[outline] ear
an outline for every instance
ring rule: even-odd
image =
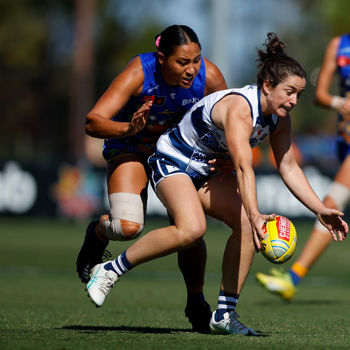
[[[157,56],[158,54],[158,58],[160,65],[163,65],[165,62],[165,56],[162,52],[158,51]]]
[[[262,86],[262,89],[265,94],[268,95],[272,89],[271,84],[267,79],[265,79]]]

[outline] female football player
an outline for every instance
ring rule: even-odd
[[[132,59],[125,69],[118,75],[88,114],[86,120],[86,131],[90,136],[105,139],[103,154],[107,162],[107,180],[110,211],[108,215],[102,215],[99,220],[92,221],[87,229],[85,239],[77,259],[77,271],[84,284],[88,281],[91,268],[102,261],[102,257],[109,240],[131,240],[137,238],[143,230],[146,208],[149,171],[146,158],[154,152],[157,140],[164,131],[178,123],[187,110],[204,96],[215,91],[227,88],[223,75],[215,65],[201,56],[201,47],[196,33],[186,25],[172,25],[156,36],[157,51],[138,55]],[[205,320],[211,318],[210,306],[205,302],[203,294],[204,273],[206,258],[206,249],[204,241],[200,240],[192,249],[179,253],[178,261],[187,287],[188,300],[185,312],[195,331],[209,332],[208,324]]]
[[[343,211],[350,198],[350,88],[350,33],[333,38],[330,42],[326,50],[322,66],[319,75],[316,88],[316,102],[322,106],[333,109],[338,112],[337,155],[341,165],[332,183],[324,200],[325,206],[337,209]],[[277,294],[285,300],[289,301],[293,298],[296,291],[296,287],[305,276],[313,265],[322,255],[332,241],[332,237],[328,233],[325,227],[318,222],[316,222],[305,246],[299,257],[288,272],[284,272],[276,269],[271,269],[271,275],[259,273],[256,276],[260,283],[269,291]],[[340,96],[332,96],[329,91],[336,72],[340,75]]]
[[[88,294],[97,306],[101,306],[115,282],[130,269],[147,261],[190,247],[203,238],[206,230],[206,214],[224,222],[232,229],[232,234],[228,239],[223,259],[221,285],[217,307],[210,321],[210,328],[215,332],[230,334],[259,335],[255,331],[239,322],[236,305],[253,260],[255,249],[261,249],[260,240],[264,237],[263,224],[275,216],[260,213],[258,208],[255,177],[252,165],[252,149],[269,135],[278,170],[283,180],[295,197],[315,214],[331,233],[334,239],[342,240],[348,229],[340,211],[326,207],[313,191],[295,158],[291,141],[291,120],[289,112],[296,106],[306,84],[305,72],[298,62],[286,55],[283,44],[274,33],[269,32],[265,50],[259,49],[259,71],[257,77],[257,85],[250,85],[237,89],[228,89],[210,94],[194,105],[177,126],[160,137],[157,143],[156,152],[147,160],[152,169],[152,182],[160,199],[174,220],[173,225],[148,232],[133,244],[115,260],[96,265],[92,270],[92,276],[87,285]],[[231,157],[236,173],[211,173],[209,159]]]

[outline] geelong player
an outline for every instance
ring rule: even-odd
[[[328,207],[334,208],[343,211],[350,198],[350,88],[350,34],[346,34],[339,37],[333,38],[328,45],[318,79],[316,89],[316,102],[322,106],[334,109],[338,114],[337,155],[341,165],[332,183],[324,200],[324,204]],[[316,261],[321,257],[323,253],[332,241],[332,237],[328,234],[328,230],[317,221],[301,254],[288,272],[284,272],[276,269],[271,269],[271,275],[259,273],[256,276],[259,281],[267,290],[280,296],[289,302],[293,297],[296,291],[296,287],[305,276]],[[333,96],[329,93],[336,71],[339,75],[340,80],[340,96]]]
[[[257,77],[257,85],[248,85],[242,88],[219,91],[205,97],[191,108],[176,127],[161,136],[157,143],[156,152],[147,160],[152,169],[152,182],[160,199],[174,220],[173,225],[151,231],[141,237],[116,259],[95,266],[87,286],[88,294],[97,306],[101,306],[114,284],[123,275],[138,265],[151,260],[195,245],[202,240],[206,230],[206,214],[224,222],[231,228],[232,234],[228,239],[223,259],[221,284],[217,307],[210,321],[210,327],[213,331],[226,334],[260,335],[239,322],[236,305],[253,260],[255,249],[260,249],[260,240],[264,237],[263,224],[274,216],[260,213],[258,208],[255,177],[252,165],[252,149],[270,135],[270,140],[280,175],[293,194],[308,208],[313,211],[332,234],[333,238],[343,240],[348,228],[346,223],[341,219],[342,213],[335,209],[327,208],[313,191],[295,158],[291,142],[291,119],[289,113],[296,105],[306,85],[305,72],[298,62],[286,55],[283,44],[275,34],[269,32],[265,50],[259,50],[259,71]],[[229,158],[233,161],[235,173],[211,173],[210,158]]]
[[[157,51],[138,55],[132,59],[126,68],[118,75],[88,114],[86,122],[86,131],[90,136],[105,139],[103,154],[107,162],[107,181],[110,206],[110,212],[91,222],[87,229],[85,239],[76,262],[79,277],[84,283],[88,282],[91,268],[102,261],[102,257],[109,240],[122,241],[136,239],[143,232],[146,208],[148,179],[150,170],[147,164],[147,157],[153,153],[159,136],[165,131],[179,122],[185,112],[204,96],[215,91],[227,88],[223,75],[215,65],[201,56],[201,47],[196,33],[189,27],[182,25],[174,25],[167,28],[155,38]],[[195,331],[209,332],[208,321],[211,315],[211,310],[203,295],[203,288],[206,257],[206,248],[203,240],[199,240],[192,248],[178,254],[179,265],[187,287],[188,299],[185,312]]]

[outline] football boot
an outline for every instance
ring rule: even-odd
[[[283,299],[287,301],[291,301],[296,291],[296,288],[293,283],[289,272],[281,271],[277,269],[271,269],[270,271],[271,275],[260,273],[256,273],[256,277],[260,284],[271,293],[279,295]]]
[[[86,233],[83,244],[81,248],[77,258],[76,265],[77,272],[79,277],[83,283],[87,283],[90,279],[89,275],[91,270],[94,266],[103,262],[104,253],[111,254],[107,251],[105,252],[108,242],[104,243],[99,240],[96,235],[95,228],[99,221],[100,220],[95,219],[87,226]]]
[[[110,270],[106,270],[104,267],[109,261],[97,265],[92,269],[91,274],[91,278],[87,284],[86,288],[88,295],[92,300],[97,307],[102,306],[104,302],[106,297],[112,289],[114,285],[119,279],[118,275],[114,271]]]
[[[253,330],[253,329],[249,328],[244,325],[238,320],[239,316],[238,312],[233,311],[229,311],[223,314],[223,318],[218,321],[215,320],[216,310],[212,315],[210,322],[210,328],[212,333],[225,334],[238,334],[248,336],[261,336],[262,334]]]
[[[192,325],[192,329],[194,332],[205,333],[210,333],[209,323],[212,315],[211,309],[208,303],[204,300],[200,303],[195,303],[187,304],[185,310],[185,314],[189,321]]]

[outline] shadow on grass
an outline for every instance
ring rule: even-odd
[[[160,334],[184,332],[193,332],[189,329],[169,328],[144,327],[137,327],[121,326],[117,327],[109,326],[89,326],[74,325],[70,326],[65,326],[58,329],[72,330],[79,331],[87,333],[112,331],[127,332],[152,333],[155,334]]]
[[[88,326],[74,325],[70,326],[65,326],[61,328],[55,328],[59,329],[79,331],[83,333],[90,333],[111,331],[128,332],[132,332],[154,334],[168,334],[185,332],[189,332],[199,334],[189,329],[169,328],[144,327],[137,327],[121,326],[117,327],[109,326]],[[259,337],[266,337],[271,335],[268,333],[262,333],[258,331],[257,335],[248,334],[248,336]],[[227,335],[222,335],[225,336]]]
[[[317,306],[328,305],[326,306],[340,304],[343,302],[339,302],[335,300],[327,300],[325,299],[321,300],[317,300],[307,299],[301,300],[285,301],[281,299],[280,300],[281,304],[288,305],[295,305],[293,306],[300,305],[308,305],[312,306],[313,305]],[[271,300],[271,301],[256,302],[255,304],[261,306],[275,306],[276,302]]]

